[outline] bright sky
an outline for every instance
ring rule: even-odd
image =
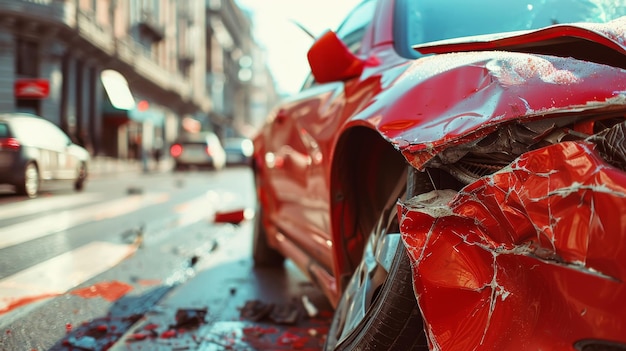
[[[315,35],[319,35],[327,29],[335,29],[347,14],[360,0],[235,0],[241,7],[252,11],[253,33],[258,43],[266,48],[268,64],[281,92],[288,93],[293,93],[299,90],[309,70],[306,58],[306,53],[313,41],[307,34],[291,21],[298,22]]]

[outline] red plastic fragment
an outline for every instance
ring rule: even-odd
[[[142,333],[135,333],[131,335],[131,338],[134,340],[143,340],[147,338],[148,336],[148,334]]]
[[[154,330],[158,328],[158,325],[154,323],[150,323],[143,327],[145,328],[142,329],[147,330]]]
[[[219,223],[223,223],[238,224],[242,222],[245,218],[245,209],[237,209],[239,210],[220,212],[216,212],[215,215],[214,222]]]
[[[177,331],[175,330],[167,330],[162,333],[160,337],[166,339],[172,338],[177,336]]]
[[[106,300],[112,302],[117,300],[132,290],[133,288],[131,285],[117,281],[112,281],[108,282],[103,282],[84,288],[75,290],[70,293],[84,298],[90,298],[101,297]]]

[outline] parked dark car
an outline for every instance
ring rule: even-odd
[[[224,168],[226,161],[226,155],[222,145],[216,134],[212,132],[200,132],[196,133],[187,133],[183,135],[170,146],[170,154],[174,161],[174,170],[186,170],[192,168],[203,168],[217,170]]]
[[[62,182],[71,183],[76,191],[82,190],[86,181],[90,156],[87,150],[76,144],[58,127],[49,121],[38,116],[20,113],[6,113],[0,115],[0,183],[12,185],[18,193],[33,198],[37,196],[42,188],[53,183]]]
[[[626,350],[626,62],[626,4],[624,0],[505,0],[363,0],[336,31],[325,32],[316,39],[307,54],[312,73],[300,93],[283,100],[268,116],[266,124],[254,140],[254,169],[259,206],[255,221],[253,252],[256,265],[281,265],[287,257],[320,286],[336,310],[326,341],[325,350]]]
[[[226,153],[226,165],[249,165],[251,161],[254,149],[253,142],[247,138],[230,137],[228,138],[224,138],[223,143],[224,149]]]

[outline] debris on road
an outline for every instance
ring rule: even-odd
[[[111,302],[116,301],[134,289],[131,285],[122,282],[116,281],[109,281],[105,282],[98,283],[88,287],[72,290],[70,294],[78,296],[85,298],[91,298],[100,297],[106,300]]]
[[[260,321],[266,318],[270,313],[275,306],[272,304],[267,304],[262,302],[258,300],[250,300],[245,303],[245,305],[241,308],[240,313],[241,318],[247,320],[251,321],[256,322]]]
[[[135,245],[138,247],[143,243],[144,235],[145,224],[141,224],[141,225],[134,227],[123,232],[121,235],[122,242]]]
[[[179,309],[176,313],[175,317],[176,321],[175,325],[169,326],[172,328],[196,328],[205,323],[205,319],[208,309],[206,308],[197,309],[193,308],[189,308],[187,309]]]
[[[312,318],[317,316],[318,314],[318,310],[316,307],[305,294],[302,297],[302,303],[308,315],[308,316]]]
[[[138,186],[129,186],[127,189],[127,195],[138,195],[143,193],[143,188]]]
[[[293,303],[290,303],[285,305],[275,305],[269,315],[270,320],[278,324],[292,325],[295,324],[298,320],[300,313],[298,306]]]
[[[254,214],[254,210],[250,209],[235,209],[237,210],[225,211],[219,211],[215,213],[214,220],[215,223],[228,223],[232,224],[237,225],[245,220],[253,218]]]

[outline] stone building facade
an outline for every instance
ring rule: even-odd
[[[226,134],[240,134],[241,126],[253,124],[249,96],[254,88],[251,80],[241,79],[240,72],[246,63],[244,57],[252,58],[254,44],[250,37],[250,22],[230,0],[0,0],[0,112],[22,111],[37,114],[57,124],[75,140],[89,149],[92,154],[122,158],[140,158],[157,146],[165,149],[184,130],[185,120],[197,121],[205,129],[217,129]],[[35,98],[21,94],[16,87],[43,81],[47,86],[45,96]],[[266,101],[268,109],[276,101],[270,98]],[[217,85],[222,85],[221,96]],[[233,42],[224,41],[229,36]],[[264,88],[272,91],[274,86]]]

